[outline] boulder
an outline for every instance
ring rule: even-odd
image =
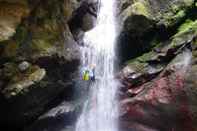
[[[30,66],[30,64],[28,62],[25,61],[21,62],[18,66],[19,70],[22,71],[26,71]]]
[[[49,111],[38,118],[38,119],[34,124],[29,127],[27,127],[26,126],[25,131],[35,131],[33,130],[41,131],[45,130],[46,131],[74,131],[74,126],[73,122],[77,120],[77,115],[78,117],[81,106],[79,102],[75,101],[76,102],[62,102],[61,104],[54,108]]]
[[[92,29],[95,25],[96,21],[96,17],[92,16],[90,13],[86,13],[83,18],[82,23],[83,23],[82,26],[82,30],[84,31],[88,31]]]
[[[83,33],[92,29],[95,25],[95,21],[97,17],[98,5],[98,0],[90,0],[86,1],[82,1],[82,3],[80,7],[74,12],[72,17],[69,21],[69,26],[73,35],[74,35],[74,39],[79,43],[81,43],[80,39],[81,37],[79,36],[83,36]]]
[[[25,76],[13,76],[13,80],[9,80],[13,82],[8,83],[7,88],[6,86],[4,90],[2,90],[2,94],[7,98],[13,97],[18,95],[22,93],[23,92],[29,91],[29,89],[27,88],[29,88],[33,85],[40,82],[45,76],[46,75],[46,71],[44,69],[40,69],[38,66],[38,68],[34,67],[31,67],[36,69],[29,69],[33,71],[24,74],[20,74]],[[18,73],[17,75],[19,75]],[[19,78],[20,77],[22,78]],[[14,80],[15,79],[17,80]]]

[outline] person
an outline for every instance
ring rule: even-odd
[[[95,81],[95,69],[96,65],[94,64],[92,64],[90,68],[91,69],[90,72],[90,79],[93,81]]]
[[[87,68],[88,67],[84,67],[82,71],[83,79],[83,80],[88,81],[88,80],[95,81],[95,66],[93,63],[92,65]]]

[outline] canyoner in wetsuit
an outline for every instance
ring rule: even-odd
[[[93,65],[89,68],[84,68],[83,71],[83,80],[86,81],[90,81],[88,80],[95,81],[95,65]]]

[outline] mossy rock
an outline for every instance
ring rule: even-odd
[[[194,4],[194,0],[181,0],[179,1],[175,1],[169,2],[171,1],[166,2],[170,5],[166,5],[166,9],[165,7],[164,11],[159,12],[154,15],[156,15],[156,19],[158,19],[160,24],[162,23],[163,24],[167,27],[172,27],[183,20],[186,16],[187,15],[187,11],[191,8],[192,8],[193,4]]]
[[[149,61],[154,57],[156,57],[154,56],[158,54],[153,51],[150,52],[146,53],[141,56],[138,57],[131,60],[127,62],[127,65],[134,70],[139,73],[139,72],[141,73],[145,73],[145,70],[149,64],[148,61]]]
[[[143,55],[128,61],[127,64],[133,63],[133,62],[137,61],[141,63],[147,63],[153,59],[157,54],[157,53],[153,51],[149,51],[151,52],[145,53]]]
[[[63,28],[62,30],[59,24],[58,26],[58,22],[54,19],[50,19],[48,18],[44,19],[43,17],[42,23],[41,21],[39,24],[33,24],[27,29],[31,31],[29,32],[28,32],[31,37],[31,38],[28,42],[28,44],[24,42],[23,42],[21,46],[21,50],[24,50],[23,56],[28,56],[31,58],[37,58],[45,56],[50,56],[56,53],[57,53],[57,48],[61,47],[62,50],[64,46],[64,45],[61,40]],[[31,54],[28,53],[31,52]]]
[[[27,76],[28,76],[35,71],[39,69],[39,67],[35,65],[32,66],[31,64],[30,67],[24,72],[20,71],[20,70],[17,63],[13,63],[9,62],[10,63],[6,63],[2,66],[5,67],[1,70],[3,71],[2,77],[5,77],[8,81],[12,83],[13,81],[13,83],[21,80]]]
[[[149,18],[151,17],[150,9],[148,3],[145,1],[136,1],[134,2],[124,10],[123,11],[120,16],[123,21],[124,21],[129,17],[133,16],[134,15],[140,15],[146,17],[151,20],[153,18]]]
[[[149,61],[154,57],[156,53],[152,52],[148,52],[150,53],[147,53],[139,57],[128,62],[126,67],[130,69],[133,72],[129,72],[132,74],[130,75],[134,74],[138,77],[136,78],[140,78],[145,77],[146,80],[148,76],[150,80],[155,75],[159,73],[163,70],[166,65],[161,63],[157,64],[155,64],[153,65],[148,62]],[[135,78],[136,77],[132,78],[134,80]]]
[[[168,27],[172,27],[181,21],[188,14],[186,14],[189,9],[193,7],[194,3],[194,0],[178,0],[180,1],[174,0],[159,1],[151,0],[136,0],[132,2],[130,2],[130,3],[125,10],[121,13],[121,17],[124,22],[128,17],[129,17],[133,15],[141,15],[147,17],[147,19],[154,21],[158,25],[165,25],[168,29]]]
[[[74,3],[75,4],[79,4],[79,5],[74,5],[73,6],[73,2],[67,1],[60,1],[58,2],[54,0],[51,0],[46,3],[42,2],[40,2],[36,9],[32,8],[30,16],[26,19],[20,19],[16,25],[15,24],[16,28],[14,28],[12,32],[13,33],[12,37],[10,34],[9,40],[0,43],[4,45],[2,49],[3,51],[2,56],[7,58],[7,57],[16,59],[17,60],[24,60],[35,59],[46,56],[51,56],[55,54],[64,54],[62,53],[65,48],[66,44],[65,45],[66,37],[71,37],[66,34],[69,30],[65,29],[67,25],[65,25],[67,20],[71,17],[72,13],[72,11],[80,5],[80,4],[78,2]],[[14,7],[16,6],[18,1],[13,1],[9,0],[5,5],[13,6]],[[24,6],[25,10],[27,5],[22,0],[18,6],[22,7]],[[30,14],[26,11],[30,11],[29,8],[23,12],[24,16],[22,18]],[[32,6],[37,3],[35,0],[35,3],[33,2]],[[12,15],[13,10],[10,10]],[[1,7],[1,3],[0,1],[0,5]],[[9,21],[12,22],[12,20]],[[69,10],[70,12],[67,11]],[[1,24],[0,27],[1,29]]]
[[[145,62],[144,63],[149,61],[153,59],[151,58],[153,58],[158,54],[156,52],[152,51],[147,53],[146,53],[136,59],[137,60],[141,62]]]
[[[145,15],[143,16],[149,17],[150,15],[150,13],[148,5],[146,2],[138,2],[140,1],[136,2],[132,5],[131,9],[132,8],[133,9],[133,13],[139,15]]]
[[[187,20],[178,28],[178,32],[172,37],[172,41],[170,45],[169,45],[170,47],[175,48],[184,44],[186,44],[192,42],[197,35],[197,20],[193,21],[191,20]]]
[[[11,65],[11,69],[9,68],[9,71],[12,70],[12,72],[5,72],[4,70],[4,74],[9,78],[9,82],[5,88],[4,88],[2,92],[3,94],[7,99],[25,93],[29,91],[32,85],[34,85],[38,83],[43,79],[46,74],[46,72],[45,70],[40,68],[37,66],[31,66],[28,70],[24,72],[20,72],[16,64],[8,64],[10,65],[6,65],[6,68],[10,67]]]
[[[164,19],[167,21],[165,23],[167,26],[174,25],[179,22],[176,21],[179,21],[186,16],[186,10],[181,10],[176,13],[172,13],[170,12],[165,14],[164,17]]]
[[[176,33],[175,37],[178,36],[179,36],[186,33],[190,32],[194,32],[194,35],[197,35],[197,20],[193,21],[189,19],[185,21],[178,29],[178,33]]]
[[[128,66],[132,69],[136,71],[134,72],[143,73],[144,73],[144,69],[149,65],[147,63],[143,63],[136,61],[132,63],[131,62]]]

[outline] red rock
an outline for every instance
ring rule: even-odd
[[[186,93],[184,85],[184,81],[185,71],[178,71],[168,74],[163,73],[157,78],[148,83],[147,83],[136,89],[129,89],[128,92],[133,93],[138,96],[133,98],[129,98],[122,100],[123,108],[125,112],[121,117],[120,124],[121,131],[195,131],[195,130],[192,124],[192,117],[188,101],[188,97]]]

